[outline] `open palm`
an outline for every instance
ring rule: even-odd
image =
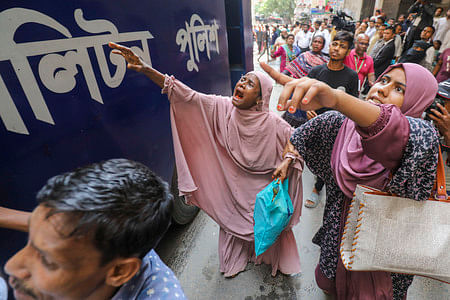
[[[111,42],[110,41],[109,46],[109,47],[114,49],[112,53],[120,55],[125,58],[128,64],[127,67],[136,71],[140,72],[146,64],[144,61],[129,48],[125,46]]]

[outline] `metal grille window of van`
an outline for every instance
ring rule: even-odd
[[[36,119],[54,125],[54,120],[47,106],[27,58],[33,56],[43,55],[38,66],[38,72],[43,85],[51,91],[57,93],[67,93],[73,90],[76,85],[75,76],[78,72],[77,65],[81,67],[91,98],[96,101],[103,104],[102,98],[88,52],[89,46],[94,48],[100,71],[105,84],[111,88],[116,88],[122,83],[126,70],[126,61],[120,56],[110,54],[109,59],[112,64],[116,66],[115,72],[111,77],[103,48],[110,41],[119,42],[142,41],[142,49],[138,47],[130,47],[147,62],[151,63],[148,40],[154,38],[149,31],[142,31],[119,33],[116,27],[112,22],[103,19],[91,20],[84,19],[82,10],[77,8],[74,12],[74,18],[78,26],[84,31],[96,35],[79,37],[73,37],[67,28],[49,16],[34,10],[22,8],[12,8],[0,12],[0,61],[10,61],[12,65]],[[7,130],[13,132],[21,134],[30,134],[17,109],[0,74],[0,116]],[[25,23],[34,23],[41,24],[55,30],[67,38],[59,39],[21,43],[15,43],[14,38],[15,32]],[[64,55],[56,53],[67,51]]]
[[[176,42],[180,47],[180,52],[185,53],[188,46],[188,49],[190,58],[187,62],[187,71],[195,71],[199,72],[199,68],[195,61],[199,62],[199,51],[202,52],[206,51],[206,54],[209,60],[211,60],[210,51],[213,50],[219,54],[219,47],[218,34],[217,32],[219,27],[214,19],[211,25],[205,25],[203,21],[199,15],[193,14],[190,19],[190,23],[185,22],[185,28],[179,29],[176,36]],[[215,41],[215,45],[210,43]]]

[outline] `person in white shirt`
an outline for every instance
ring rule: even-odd
[[[394,42],[395,46],[395,50],[394,59],[396,59],[396,60],[401,56],[403,48],[402,37],[401,39],[402,25],[398,23],[394,26],[395,33]]]
[[[445,39],[445,35],[450,29],[450,8],[449,8],[446,13],[446,17],[440,18],[438,20],[435,24],[435,33],[433,39],[434,40],[438,40],[443,41],[444,37]]]
[[[433,64],[435,61],[437,52],[439,52],[441,45],[442,44],[440,40],[434,40],[433,42],[433,46],[428,48],[426,51],[426,54],[424,59],[421,63],[421,65],[428,69],[431,72],[433,69],[435,65]]]
[[[365,34],[368,28],[368,24],[365,22],[361,22],[360,26],[355,31],[354,36],[358,36],[358,35],[363,33]]]
[[[436,27],[437,22],[443,17],[441,16],[443,11],[443,8],[441,7],[437,7],[434,15],[433,22],[433,26]]]
[[[280,35],[275,41],[273,52],[277,51],[279,47],[285,44],[286,44],[286,40],[288,35],[287,29],[283,28],[282,27]]]
[[[312,34],[310,43],[309,48],[311,48],[312,40],[314,40],[315,36],[319,34],[320,34],[320,27],[322,22],[319,20],[315,20],[313,24],[313,30],[314,30]]]
[[[297,21],[295,22],[295,26],[292,32],[291,32],[294,36],[295,38],[295,36],[301,29],[300,23]]]
[[[440,49],[439,52],[441,53],[448,48],[450,48],[450,31],[447,31],[445,34],[444,38],[445,39],[441,40],[442,44]]]
[[[369,20],[368,25],[369,25],[365,33],[366,34],[370,37],[368,38],[371,39],[375,33],[377,29],[376,30],[375,21],[373,20]]]
[[[320,26],[320,30],[319,33],[324,37],[325,41],[324,48],[322,49],[322,53],[329,55],[329,46],[331,38],[331,36],[329,31],[327,28],[327,24],[324,22],[322,22]]]
[[[301,50],[301,52],[304,52],[309,50],[309,46],[311,41],[312,35],[312,34],[309,30],[309,26],[306,24],[302,24],[302,28],[297,34],[295,37],[294,45],[297,45]]]

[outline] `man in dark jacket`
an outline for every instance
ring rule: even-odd
[[[395,45],[393,39],[395,35],[393,26],[389,26],[384,30],[383,37],[385,43],[384,45],[374,58],[374,62],[375,76],[376,78],[385,71],[388,66],[390,65],[395,53]]]
[[[407,62],[420,64],[423,65],[423,61],[426,55],[427,49],[433,45],[429,41],[433,34],[435,30],[433,26],[426,26],[422,31],[420,35],[420,40],[414,41],[413,46],[404,53],[403,54],[398,62],[401,63]]]
[[[406,53],[402,55],[398,62],[401,63],[415,63],[420,64],[423,59],[424,59],[426,54],[426,50],[430,47],[430,44],[424,41],[420,40],[416,40],[413,45],[410,49],[408,49]]]
[[[421,31],[427,26],[433,26],[433,19],[436,8],[434,4],[430,3],[430,1],[426,0],[418,0],[408,9],[408,14],[416,14],[413,22],[409,29],[405,42],[404,49],[403,47],[403,52],[405,52],[411,47],[415,40],[419,40]]]

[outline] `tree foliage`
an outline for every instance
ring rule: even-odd
[[[258,14],[262,14],[266,17],[273,16],[277,15],[287,22],[292,22],[294,15],[294,11],[296,7],[296,0],[264,0],[257,4],[255,9]]]

